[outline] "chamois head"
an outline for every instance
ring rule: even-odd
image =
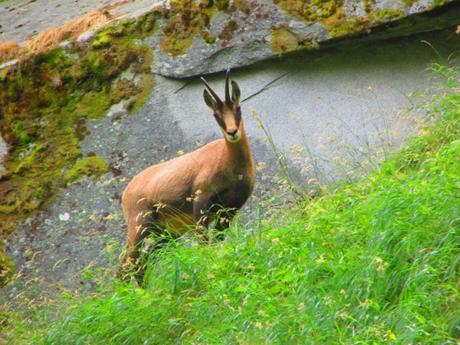
[[[206,87],[203,94],[205,102],[213,111],[214,116],[221,129],[227,141],[232,142],[237,142],[241,139],[242,126],[241,111],[239,103],[240,95],[240,89],[238,85],[235,81],[231,80],[232,88],[231,96],[230,97],[229,80],[230,69],[228,69],[226,74],[225,91],[225,101],[222,101],[214,90],[210,86],[204,78],[201,78]]]

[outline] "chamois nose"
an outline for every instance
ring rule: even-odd
[[[227,134],[232,137],[234,137],[236,134],[238,130],[236,128],[235,130],[229,131],[227,131]]]

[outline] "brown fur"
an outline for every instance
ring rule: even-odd
[[[225,229],[238,208],[241,208],[252,192],[255,181],[255,168],[249,144],[241,117],[238,104],[239,88],[238,94],[234,93],[233,102],[219,103],[205,94],[206,103],[211,106],[224,134],[225,139],[216,140],[186,155],[147,168],[134,177],[129,183],[122,196],[122,206],[128,226],[128,239],[124,261],[134,261],[138,256],[138,244],[150,231],[161,232],[168,227],[173,228],[173,237],[178,237],[195,225],[207,227],[220,210],[225,210],[225,220],[219,223],[219,229]],[[238,86],[233,82],[234,89]]]

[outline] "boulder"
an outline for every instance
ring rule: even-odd
[[[228,68],[243,67],[258,61],[273,58],[303,50],[316,50],[329,47],[353,38],[371,40],[410,35],[419,32],[431,31],[458,24],[460,16],[460,1],[449,1],[426,0],[416,1],[387,0],[365,1],[348,0],[342,1],[258,0],[236,1],[227,2],[228,6],[216,13],[209,14],[201,7],[190,7],[190,18],[185,20],[181,14],[184,8],[169,8],[168,16],[159,18],[160,28],[155,36],[148,41],[155,50],[155,60],[153,68],[156,73],[169,77],[182,78],[222,71]],[[210,23],[200,24],[203,20]]]

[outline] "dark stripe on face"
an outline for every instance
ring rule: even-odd
[[[215,113],[214,112],[214,116],[216,120],[220,127],[224,130],[226,130],[226,127],[225,123],[221,117]]]

